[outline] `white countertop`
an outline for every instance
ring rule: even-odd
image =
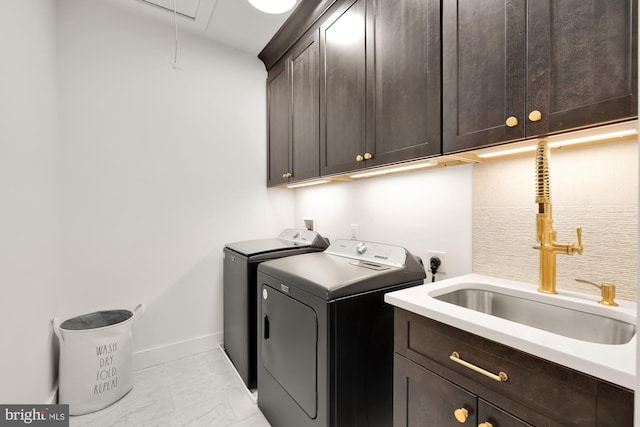
[[[434,283],[428,282],[422,285],[385,294],[385,301],[395,306],[486,338],[632,390],[635,388],[636,354],[636,335],[627,343],[619,345],[598,344],[570,338],[438,300],[432,297],[456,290],[467,288],[494,290],[507,289],[509,294],[519,297],[611,317],[636,325],[636,303],[617,300],[619,307],[609,307],[598,304],[599,295],[593,294],[580,293],[558,289],[558,295],[543,294],[537,291],[537,285],[474,274],[468,274]]]

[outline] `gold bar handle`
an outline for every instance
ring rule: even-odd
[[[499,382],[505,382],[508,380],[508,376],[506,372],[500,371],[497,375],[470,363],[460,358],[459,353],[454,351],[450,356],[450,360],[451,360],[474,371],[479,373],[492,379]]]

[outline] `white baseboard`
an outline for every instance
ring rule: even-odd
[[[50,405],[57,404],[58,398],[58,386],[57,381],[54,387],[54,388],[50,393],[45,403],[45,405]]]
[[[133,361],[134,371],[136,371],[196,354],[216,349],[223,343],[223,333],[217,333],[169,344],[162,346],[134,352],[133,357]]]

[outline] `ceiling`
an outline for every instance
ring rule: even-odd
[[[199,34],[205,37],[255,55],[259,53],[288,17],[290,13],[275,15],[266,14],[253,8],[246,0],[175,0],[176,4],[178,32],[184,31]],[[174,0],[102,0],[106,3],[124,8],[135,13],[173,26],[174,20],[173,6]]]

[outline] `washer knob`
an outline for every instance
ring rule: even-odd
[[[363,254],[366,252],[367,248],[366,244],[362,242],[360,242],[356,247],[356,249],[359,254]]]

